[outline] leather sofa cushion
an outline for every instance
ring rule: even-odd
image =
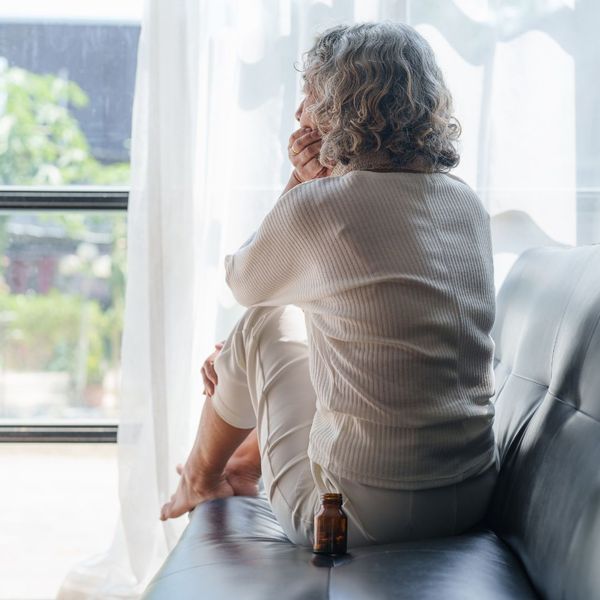
[[[262,600],[276,598],[318,600],[389,599],[500,600],[537,598],[518,559],[493,532],[483,529],[465,535],[426,541],[370,546],[356,548],[343,557],[331,558],[312,554],[311,549],[291,545],[271,511],[263,491],[258,497],[235,497],[203,503],[190,513],[190,521],[178,543],[148,587],[143,597],[147,600],[227,599]]]
[[[586,600],[600,595],[600,245],[572,248],[537,248],[525,252],[514,265],[498,295],[496,320],[492,334],[496,344],[496,412],[495,425],[502,465],[489,516],[493,528],[520,557],[536,589],[548,600],[567,598]]]
[[[495,342],[496,410],[495,426],[502,466],[487,521],[492,529],[480,529],[461,536],[400,544],[381,545],[352,549],[350,555],[336,559],[319,558],[308,549],[291,545],[273,516],[264,493],[257,498],[235,497],[201,504],[191,513],[189,524],[178,543],[146,590],[145,599],[293,598],[350,600],[388,598],[463,600],[533,598],[536,590],[545,598],[598,598],[600,587],[600,245],[571,248],[539,248],[526,251],[515,264],[497,298],[497,315],[492,334]]]

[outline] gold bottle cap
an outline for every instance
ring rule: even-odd
[[[321,493],[321,498],[322,502],[337,502],[342,503],[342,494],[340,493],[323,493],[322,495]]]

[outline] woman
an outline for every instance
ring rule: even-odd
[[[283,194],[247,244],[225,259],[227,282],[237,300],[249,309],[204,366],[207,395],[196,441],[185,466],[177,465],[181,478],[176,492],[161,510],[161,519],[179,516],[205,500],[236,494],[255,494],[260,473],[275,516],[293,543],[311,546],[313,517],[324,491],[341,491],[348,519],[348,547],[462,533],[482,518],[498,472],[493,430],[493,342],[489,335],[496,314],[489,217],[475,194],[464,182],[445,173],[459,161],[453,144],[460,132],[451,112],[451,100],[429,45],[412,27],[394,23],[367,23],[327,29],[307,53],[304,67],[305,97],[295,113],[301,127],[290,136],[289,155],[295,169]]]

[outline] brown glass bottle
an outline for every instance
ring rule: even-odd
[[[314,537],[313,552],[318,554],[337,555],[345,554],[347,551],[347,517],[342,508],[342,494],[338,493],[326,493],[321,495],[322,506],[319,511],[315,514],[314,521]]]

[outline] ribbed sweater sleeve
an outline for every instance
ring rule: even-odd
[[[243,306],[273,306],[299,303],[311,296],[311,276],[315,267],[313,248],[315,236],[315,221],[311,214],[309,203],[295,187],[281,196],[249,240],[233,254],[225,257],[226,280],[236,300]]]

